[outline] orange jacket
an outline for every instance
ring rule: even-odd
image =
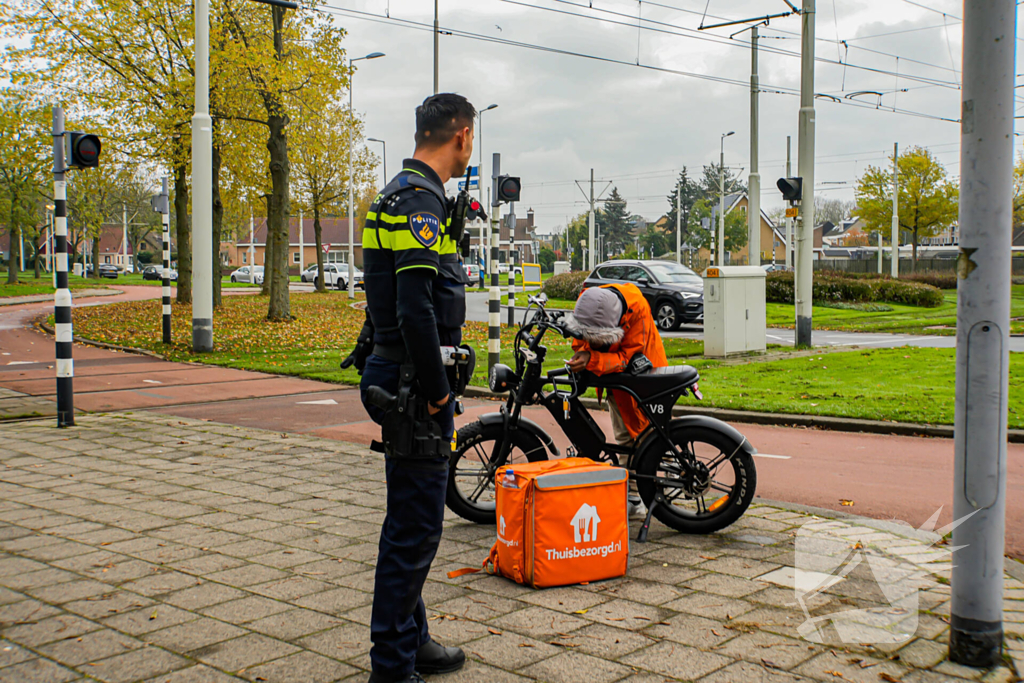
[[[604,288],[616,288],[623,296],[628,306],[620,324],[624,333],[622,340],[607,351],[594,351],[586,341],[574,339],[572,345],[574,351],[589,351],[591,355],[586,369],[597,375],[602,375],[626,371],[629,362],[636,353],[641,352],[650,360],[654,367],[666,367],[668,363],[662,340],[655,324],[650,307],[642,293],[634,284],[606,284]],[[617,390],[612,390],[613,398],[619,406],[625,425],[634,439],[647,428],[649,421],[640,411],[635,401],[627,394]]]

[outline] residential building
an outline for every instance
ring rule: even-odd
[[[726,254],[726,265],[746,265],[753,262],[757,264],[773,262],[773,255],[776,262],[783,262],[785,258],[784,236],[783,231],[785,226],[776,226],[762,209],[761,213],[760,258],[750,259],[749,248],[749,242],[740,249]],[[736,210],[742,212],[745,218],[748,205],[748,198],[746,192],[727,195],[725,199],[726,216]],[[701,248],[698,252],[698,261],[707,263],[711,255],[707,248]],[[717,231],[718,212],[719,204],[715,203],[712,211],[711,226]]]
[[[298,217],[291,217],[289,224],[288,264],[290,273],[296,274],[309,265],[316,262],[316,247],[313,217],[303,217],[301,235]],[[249,264],[250,245],[253,249],[255,265],[265,265],[267,218],[255,218],[254,223],[253,237],[251,245],[249,235],[244,233],[238,242],[222,244],[222,254],[225,258],[225,265],[234,268]],[[349,238],[347,218],[321,218],[321,239],[325,263],[348,263]],[[362,268],[362,222],[357,218],[354,239],[354,265]]]

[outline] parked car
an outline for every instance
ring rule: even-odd
[[[99,276],[101,278],[117,279],[119,272],[118,267],[112,264],[100,264],[98,268]],[[92,264],[87,264],[84,270],[84,277],[91,277],[94,271],[94,268]]]
[[[143,280],[162,280],[163,274],[163,267],[156,265],[147,265],[142,271]],[[176,270],[172,268],[170,271],[170,280],[175,281],[177,280],[178,275]]]
[[[470,281],[472,283],[478,282],[482,269],[480,265],[475,263],[464,263],[464,269],[467,277]]]
[[[640,289],[651,306],[653,317],[660,330],[669,331],[677,329],[680,324],[703,320],[703,279],[692,270],[672,261],[648,260],[613,260],[600,264],[584,283],[584,288],[615,283],[632,283]]]
[[[792,272],[794,268],[788,267],[783,264],[762,264],[761,266],[767,273],[776,272],[783,272],[787,271]]]
[[[304,283],[307,282],[313,282],[318,274],[318,266],[315,262],[307,267],[300,275],[300,281]]]
[[[508,272],[508,264],[506,263],[499,262],[498,267],[498,272],[501,274],[507,274]]]
[[[264,266],[243,266],[230,273],[230,281],[233,283],[253,283],[258,285],[262,285],[264,280]]]

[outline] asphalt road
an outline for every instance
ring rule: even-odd
[[[905,346],[932,348],[956,348],[956,336],[911,335],[895,334],[860,333],[814,330],[812,334],[812,343],[817,346],[841,346],[879,348],[891,348]],[[485,292],[468,292],[467,297],[467,320],[488,322],[489,293]],[[770,327],[767,331],[767,343],[793,346],[795,342],[795,330]],[[663,338],[702,338],[702,327],[698,325],[684,325],[676,332],[662,333]],[[1010,337],[1010,350],[1014,352],[1024,352],[1024,337]],[[516,306],[516,322],[522,322],[525,314],[525,308]],[[507,306],[503,306],[501,316],[502,325],[507,322]],[[518,304],[521,295],[516,295]]]

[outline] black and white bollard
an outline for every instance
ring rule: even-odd
[[[163,177],[158,210],[161,214],[163,232],[162,241],[162,255],[163,259],[162,282],[162,340],[164,344],[172,344],[171,325],[172,317],[170,281],[171,259],[169,205],[168,178]]]
[[[53,110],[54,202],[54,219],[56,263],[56,281],[54,317],[55,322],[56,358],[57,427],[74,427],[73,378],[74,374],[73,357],[72,298],[68,284],[67,202],[66,197],[64,131],[64,113],[61,107],[55,106]]]

